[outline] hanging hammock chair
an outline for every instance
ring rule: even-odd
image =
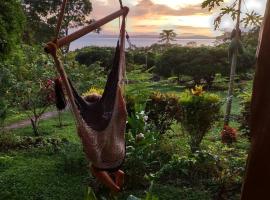
[[[124,84],[123,78],[125,74],[125,40],[126,32],[125,30],[126,16],[129,10],[127,7],[122,7],[120,10],[70,35],[60,39],[56,39],[46,45],[45,50],[46,52],[51,54],[54,60],[57,70],[60,75],[64,88],[66,92],[68,101],[75,118],[78,134],[81,139],[86,156],[95,168],[102,170],[112,171],[120,168],[125,158],[125,133],[127,114],[126,107],[122,92]],[[69,79],[61,62],[57,54],[57,49],[75,40],[120,16],[123,16],[120,32],[119,40],[115,52],[113,65],[111,71],[108,76],[104,92],[101,98],[93,102],[88,101],[79,95],[72,83]],[[59,32],[64,11],[66,1],[64,1],[57,26],[57,34]]]

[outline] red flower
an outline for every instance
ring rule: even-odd
[[[221,133],[222,142],[228,144],[233,144],[231,143],[236,142],[237,132],[237,130],[236,129],[229,126],[225,125]]]

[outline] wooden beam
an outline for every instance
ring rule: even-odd
[[[56,43],[58,48],[60,48],[70,43],[95,30],[100,27],[117,18],[121,16],[125,16],[128,14],[129,10],[129,8],[127,7],[123,7],[123,8],[93,23],[71,34],[62,38],[58,39],[57,41],[53,41],[53,43]],[[45,51],[48,52],[50,51],[48,44],[46,47],[45,45]]]
[[[255,78],[254,83],[252,99],[251,110],[251,125],[252,143],[251,148],[248,159],[247,168],[246,174],[242,190],[242,200],[263,200],[270,199],[270,0],[267,1],[266,10],[263,25],[261,29],[260,40],[258,49],[257,54],[257,65]]]

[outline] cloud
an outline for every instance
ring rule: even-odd
[[[184,35],[193,35],[197,34],[207,36],[211,35],[211,29],[206,27],[185,26],[178,25],[172,25],[170,28],[174,30],[179,36]],[[135,25],[134,28],[134,30],[137,30],[138,32],[142,32],[145,30],[146,30],[152,33],[150,34],[156,33],[153,35],[156,35],[162,30],[159,25]]]
[[[125,5],[129,6],[130,10],[129,17],[137,17],[142,18],[148,16],[181,16],[200,15],[209,14],[209,13],[206,9],[202,9],[200,4],[194,5],[189,5],[185,7],[176,9],[174,9],[168,6],[163,4],[159,4],[155,3],[151,0],[139,0],[136,5],[129,3],[125,2]],[[96,0],[92,0],[93,6],[93,10],[92,15],[98,17],[105,16],[105,15],[117,10],[119,7],[118,1],[114,0],[101,1]]]
[[[174,9],[166,5],[162,4],[156,4],[152,2],[154,1],[148,0],[140,0],[137,5],[135,5],[131,10],[130,16],[142,17],[150,15],[151,16],[181,16],[200,15],[209,14],[208,10],[202,9],[200,4],[194,5],[190,5],[182,8]]]

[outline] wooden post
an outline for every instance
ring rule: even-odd
[[[243,186],[241,200],[263,200],[270,199],[270,88],[269,90],[270,82],[270,1],[268,0],[263,25],[261,29],[260,42],[257,53],[257,66],[255,78],[254,83],[252,100],[251,111],[251,128],[252,144],[248,159],[247,168],[246,174]]]
[[[60,48],[76,40],[96,29],[115,19],[121,16],[125,16],[128,14],[129,10],[129,8],[127,7],[123,7],[123,8],[95,22],[67,36],[60,39],[59,39],[55,42],[58,48]],[[51,51],[45,47],[45,51],[47,52]]]

